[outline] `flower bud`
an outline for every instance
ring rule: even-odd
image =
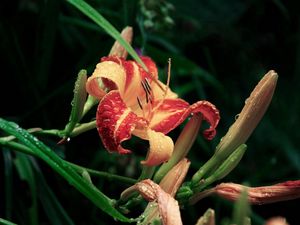
[[[174,198],[175,194],[182,183],[186,175],[190,165],[190,161],[188,159],[184,158],[171,169],[161,181],[158,185],[150,180],[144,180],[140,182],[135,185],[136,189],[140,192],[143,197],[149,201],[157,200],[157,204],[149,203],[144,212],[145,218],[141,225],[148,224],[157,219],[162,218],[163,225],[169,225],[182,224],[180,214],[178,203]]]
[[[173,153],[171,158],[159,168],[154,177],[154,181],[156,182],[160,182],[161,180],[170,169],[174,167],[177,163],[187,155],[198,135],[199,130],[201,126],[202,122],[203,119],[201,114],[194,114],[187,123],[184,127],[177,140],[175,144]]]
[[[127,57],[128,53],[126,49],[117,41],[116,41],[112,47],[110,51],[109,56],[116,56],[121,57],[125,59]],[[121,34],[122,38],[127,42],[130,44],[131,44],[133,35],[133,31],[132,27],[126,27],[122,30]]]
[[[85,87],[87,79],[87,74],[86,70],[80,70],[78,74],[77,79],[75,83],[74,90],[73,89],[74,94],[72,102],[71,101],[72,108],[68,123],[65,128],[64,133],[65,131],[65,136],[69,136],[72,131],[80,120],[82,118],[83,114],[84,105],[86,100],[87,94]]]
[[[215,225],[215,214],[214,210],[209,208],[204,214],[204,215],[199,218],[196,224],[197,225]]]
[[[267,204],[282,201],[290,200],[300,198],[300,179],[295,181],[289,181],[269,186],[253,187],[247,187],[239,184],[231,183],[224,183],[220,184],[215,187],[214,192],[219,196],[231,201],[236,201],[239,197],[244,188],[247,188],[248,196],[249,203],[254,204]]]
[[[275,217],[268,219],[265,223],[264,225],[289,225],[286,220],[285,218],[281,217]]]
[[[158,205],[154,205],[150,202],[144,213],[146,215],[145,219],[141,224],[148,224],[154,220],[159,219],[159,214],[163,225],[182,225],[179,207],[178,202],[169,194],[164,191],[160,186],[149,179],[141,181],[135,185],[136,188],[146,200],[151,201],[149,202],[156,201]]]
[[[223,158],[225,158],[240,145],[246,142],[249,137],[253,131],[260,121],[267,109],[271,101],[276,85],[278,76],[276,72],[271,69],[260,81],[254,89],[248,99],[246,99],[245,104],[237,119],[234,123],[229,129],[226,135],[222,139],[216,148],[216,153],[222,153]]]
[[[161,181],[159,185],[164,191],[168,193],[173,197],[174,197],[178,189],[181,185],[188,171],[190,165],[190,161],[188,159],[184,158],[170,170],[167,174]]]
[[[237,119],[229,129],[225,136],[221,139],[220,143],[216,147],[215,153],[210,160],[201,167],[194,175],[192,179],[192,186],[198,185],[199,181],[206,175],[210,173],[215,168],[222,164],[227,157],[236,149],[241,145],[245,143],[263,116],[267,109],[271,101],[276,85],[278,76],[276,72],[271,69],[260,81],[256,86],[250,95],[249,99],[246,99],[245,104]]]

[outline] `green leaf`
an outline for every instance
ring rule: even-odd
[[[31,195],[32,201],[30,208],[28,210],[30,222],[30,224],[36,225],[40,224],[38,222],[38,214],[37,193],[36,182],[30,162],[27,155],[24,154],[19,152],[16,152],[16,157],[15,162],[14,160],[18,172],[21,179],[27,182],[29,186]]]
[[[91,19],[102,28],[112,37],[122,45],[132,57],[132,58],[142,66],[144,70],[148,71],[148,69],[132,47],[129,43],[125,41],[115,27],[98,12],[92,7],[89,4],[82,0],[68,0],[66,1],[73,5],[84,14]]]
[[[7,225],[18,225],[14,223],[4,219],[0,218],[0,224]]]
[[[36,178],[39,191],[38,192],[38,197],[44,209],[44,211],[48,218],[50,223],[53,225],[74,225],[74,223],[69,216],[65,210],[61,205],[57,198],[51,189],[48,185],[39,167],[36,162],[33,160],[30,162],[32,163]]]
[[[13,203],[12,197],[13,183],[13,170],[12,158],[11,154],[9,150],[5,148],[4,147],[2,153],[3,151],[4,167],[4,177],[5,197],[5,214],[6,218],[11,219],[12,215]]]
[[[233,224],[240,225],[251,225],[249,217],[250,211],[250,206],[248,200],[248,193],[246,187],[242,192],[239,198],[235,203],[234,205],[233,216]]]
[[[0,119],[0,128],[6,132],[14,136],[21,142],[29,148],[39,157],[43,160],[54,170],[58,173],[65,179],[73,186],[84,195],[99,208],[117,220],[124,222],[134,222],[134,220],[126,217],[114,208],[111,203],[113,201],[110,199],[94,186],[88,182],[83,178],[67,163],[58,156],[47,146],[25,130],[18,126],[16,123],[7,121],[1,118]]]

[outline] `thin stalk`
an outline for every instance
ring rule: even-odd
[[[81,174],[83,171],[87,171],[88,172],[92,175],[99,177],[104,178],[110,181],[118,181],[122,183],[130,184],[131,185],[136,183],[138,181],[134,179],[121,176],[112,174],[106,172],[100,171],[95,170],[81,166],[78,165],[64,160],[65,164],[66,163],[74,169],[79,173]],[[9,142],[4,142],[0,140],[0,145],[2,145],[8,147],[7,149],[13,150],[37,157],[38,157],[33,151],[24,145],[16,142],[11,141]]]
[[[138,181],[140,181],[146,179],[151,179],[155,171],[155,166],[148,166],[144,165],[140,176],[138,179]]]

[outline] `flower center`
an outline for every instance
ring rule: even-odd
[[[167,94],[169,87],[171,72],[171,60],[169,57],[168,64],[167,82],[164,91],[160,84],[159,85],[163,92],[162,98],[157,101],[159,102],[155,102],[153,90],[152,89],[149,81],[146,77],[141,83],[142,87],[145,93],[145,98],[146,102],[143,103],[137,95],[137,101],[139,106],[142,111],[143,115],[143,118],[150,122],[154,114],[163,103],[167,95]]]

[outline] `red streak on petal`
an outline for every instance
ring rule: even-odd
[[[220,119],[220,115],[218,109],[211,103],[207,101],[199,101],[195,103],[190,107],[192,113],[201,113],[205,121],[206,120],[210,125],[210,127],[203,132],[204,137],[209,140],[212,140],[216,134],[216,128],[218,124]]]
[[[278,186],[283,186],[292,187],[299,188],[300,186],[300,180],[296,180],[292,181],[288,181],[281,183],[275,184]]]
[[[213,139],[216,134],[216,128],[218,124],[220,119],[220,115],[218,109],[211,103],[207,101],[199,101],[191,105],[181,99],[166,99],[156,112],[156,113],[160,114],[169,114],[163,117],[163,119],[152,126],[151,128],[156,131],[161,132],[165,134],[169,132],[175,128],[179,125],[189,116],[193,113],[202,113],[203,119],[207,121],[211,126],[203,132],[204,137],[209,140]]]
[[[131,138],[131,132],[134,130],[137,118],[135,114],[127,108],[120,95],[119,91],[115,90],[110,92],[106,95],[104,97],[99,104],[97,111],[96,117],[97,125],[98,132],[100,136],[105,148],[110,152],[117,152],[121,154],[125,154],[130,153],[131,150],[125,149],[121,146],[121,142]]]
[[[162,114],[169,114],[165,117],[156,124],[153,125],[152,129],[158,132],[162,132],[162,133],[166,134],[175,128],[182,123],[187,116],[188,115],[185,116],[186,112],[189,107],[188,103],[181,99],[165,99],[162,105],[158,108],[156,112],[158,115],[155,116],[159,116],[160,112]]]
[[[150,81],[154,79],[158,79],[158,72],[157,67],[153,60],[149,57],[145,56],[142,56],[140,57],[141,59],[144,63],[148,69],[148,73],[141,68],[143,67],[140,67],[142,76],[143,79],[147,78]],[[148,74],[150,73],[151,75]]]
[[[125,90],[127,89],[131,82],[133,78],[134,74],[134,63],[138,68],[138,72],[139,72],[138,76],[140,76],[143,81],[146,77],[149,81],[153,80],[152,78],[158,79],[158,71],[156,65],[153,60],[149,57],[145,56],[140,57],[146,66],[148,68],[149,72],[147,72],[138,64],[134,61],[130,60],[126,61],[125,59],[117,57],[118,56],[111,56],[107,57],[102,57],[101,62],[106,61],[111,61],[116,63],[124,67],[124,69],[126,72],[126,79]],[[148,74],[150,73],[151,75]]]

